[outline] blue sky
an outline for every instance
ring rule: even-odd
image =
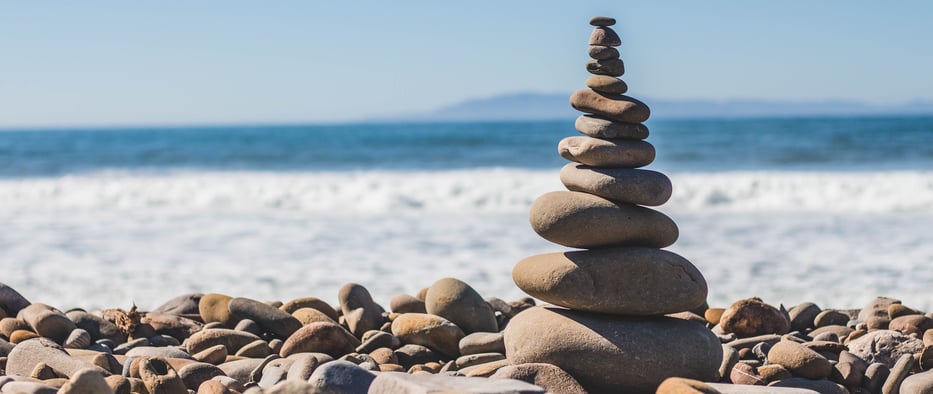
[[[0,127],[42,126],[286,122],[333,122],[434,109],[467,99],[519,92],[570,92],[583,86],[590,15],[607,15],[617,18],[631,96],[672,99],[724,99],[745,98],[791,100],[851,99],[881,104],[933,98],[933,1],[870,2],[866,1],[785,2],[663,1],[498,1],[494,2],[384,1],[325,2],[187,1],[134,2],[118,1],[45,2],[0,0]]]

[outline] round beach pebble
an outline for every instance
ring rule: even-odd
[[[617,59],[621,56],[619,52],[615,47],[593,45],[588,48],[588,54],[592,59],[601,60]]]
[[[45,338],[49,338],[60,344],[64,342],[72,331],[77,328],[73,321],[68,318],[65,314],[55,308],[45,304],[37,303],[28,306],[19,311],[18,317],[31,326],[34,332]]]
[[[589,45],[607,46],[616,47],[623,45],[621,39],[615,31],[608,27],[599,26],[595,28],[591,35]]]
[[[627,92],[628,88],[627,84],[620,79],[604,75],[594,75],[586,79],[585,85],[596,92],[607,94],[623,94]]]
[[[503,339],[503,334],[500,332],[490,333],[492,332],[476,332],[463,337],[460,341],[458,346],[461,355],[466,355],[493,352],[504,353],[505,351]]]
[[[613,77],[618,77],[624,75],[624,62],[620,59],[610,59],[600,60],[594,59],[587,62],[585,67],[588,72],[592,74]]]
[[[603,16],[595,16],[590,19],[589,24],[593,26],[602,27],[614,26],[616,22],[615,18]]]
[[[198,305],[199,313],[204,323],[218,322],[222,324],[226,327],[234,327],[236,323],[235,318],[229,313],[228,304],[233,298],[224,294],[210,293],[201,297]]]
[[[684,320],[659,316],[643,317],[605,315],[554,308],[533,307],[514,317],[504,331],[506,355],[513,364],[536,363],[552,364],[568,372],[589,392],[652,392],[664,379],[674,376],[703,380],[715,380],[722,357],[722,348],[719,339],[703,325]]]
[[[850,319],[848,315],[833,309],[822,310],[822,311],[814,317],[813,323],[814,327],[819,328],[834,325],[844,326]]]
[[[442,317],[454,323],[467,334],[477,332],[498,332],[497,322],[493,311],[478,292],[466,283],[454,278],[444,278],[435,282],[428,290],[425,300],[425,308],[428,313]]]
[[[819,379],[828,377],[833,368],[832,364],[824,357],[815,351],[810,349],[803,345],[794,341],[782,340],[772,346],[767,355],[768,362],[781,365],[797,376],[813,379]]]
[[[336,358],[354,351],[361,343],[358,339],[340,325],[328,322],[315,322],[304,326],[290,336],[283,344],[279,354],[284,358],[297,353],[311,352],[324,353]]]
[[[929,370],[909,376],[903,380],[900,386],[900,394],[926,394],[933,393],[933,370]]]
[[[707,295],[707,284],[699,270],[687,260],[677,254],[656,248],[634,247],[617,247],[543,254],[526,258],[517,263],[512,272],[513,279],[517,286],[530,295],[543,301],[570,309],[621,315],[662,315],[690,310],[704,303]]]
[[[305,307],[306,308],[300,308],[292,313],[292,316],[299,321],[302,326],[309,324],[313,322],[331,322],[336,323],[336,321],[331,318],[323,312],[317,309]]]
[[[311,308],[320,311],[334,321],[338,321],[338,315],[336,310],[326,302],[316,297],[302,297],[287,302],[280,307],[281,310],[291,314],[302,308]]]
[[[891,320],[888,326],[888,329],[898,331],[908,335],[912,334],[923,335],[927,331],[933,329],[933,319],[924,315],[916,314],[910,315],[902,315]]]
[[[359,337],[365,332],[371,330],[380,328],[385,321],[383,315],[384,309],[374,301],[366,288],[356,283],[349,283],[342,286],[338,293],[338,300],[347,325],[350,331],[354,336]]]
[[[633,168],[645,166],[653,162],[656,152],[654,146],[645,141],[624,139],[605,139],[580,136],[570,136],[560,141],[558,145],[558,152],[564,159],[596,167]]]
[[[302,326],[298,320],[287,312],[268,304],[247,298],[239,297],[229,300],[228,307],[230,313],[240,319],[251,319],[261,326],[263,330],[280,338],[284,339],[288,337]]]
[[[393,313],[426,313],[426,308],[424,300],[418,298],[410,295],[402,293],[394,296],[390,299],[390,308]]]
[[[431,314],[408,313],[398,316],[392,323],[391,329],[393,334],[406,344],[422,345],[447,356],[459,356],[459,342],[465,335],[462,329],[450,321],[442,317]]]
[[[593,248],[607,246],[643,246],[661,248],[671,245],[678,239],[678,229],[673,220],[658,211],[630,204],[618,204],[600,197],[585,193],[566,191],[555,191],[540,196],[531,206],[529,217],[533,230],[546,240],[565,246],[577,248]]]
[[[784,334],[788,332],[791,324],[782,312],[756,298],[751,298],[738,301],[729,306],[723,313],[720,320],[720,327],[727,333],[732,333],[741,338],[769,334]]]
[[[621,168],[606,168],[594,167],[578,163],[571,163],[564,166],[560,173],[560,179],[568,190],[596,195],[617,203],[656,206],[664,204],[671,196],[673,187],[669,178],[662,173],[650,170]]]
[[[490,378],[497,379],[514,379],[524,381],[539,386],[552,393],[576,394],[586,394],[586,392],[580,384],[569,374],[555,365],[543,363],[527,363],[523,364],[506,366],[497,370]]]
[[[638,123],[629,123],[619,122],[595,115],[589,114],[584,114],[577,118],[575,122],[575,126],[576,130],[583,134],[596,138],[609,139],[646,139],[649,135],[649,131],[645,125]]]
[[[590,89],[580,89],[573,93],[570,98],[570,103],[573,108],[583,112],[599,115],[608,119],[626,123],[644,123],[650,116],[650,110],[648,106],[642,102],[629,96],[621,95],[613,95],[600,93]]]
[[[194,334],[188,338],[187,345],[187,350],[189,354],[194,354],[217,345],[223,345],[229,353],[234,354],[244,346],[260,338],[252,333],[227,329],[206,329]]]

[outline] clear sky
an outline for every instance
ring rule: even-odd
[[[800,1],[778,2],[714,1],[346,1],[96,1],[53,2],[0,0],[0,127],[36,126],[285,122],[333,122],[433,109],[464,100],[518,92],[570,92],[583,86],[590,15],[617,17],[630,94],[636,97],[710,99],[749,98],[789,100],[847,99],[886,104],[933,97],[933,1]]]

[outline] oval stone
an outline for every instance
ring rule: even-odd
[[[335,321],[338,320],[338,315],[335,309],[326,302],[315,297],[302,297],[290,301],[282,305],[279,309],[291,314],[302,308],[313,308],[327,315],[331,319]]]
[[[793,341],[783,340],[772,346],[767,355],[767,359],[769,363],[781,365],[794,374],[794,375],[811,379],[819,379],[828,377],[833,369],[832,364],[824,357],[815,351],[803,345]]]
[[[727,333],[733,333],[740,338],[756,336],[766,334],[786,334],[790,328],[790,323],[786,316],[779,310],[757,298],[750,298],[737,301],[728,307],[723,313],[720,320],[720,327]]]
[[[552,364],[568,372],[589,392],[623,393],[652,392],[667,378],[674,376],[709,381],[717,378],[718,370],[722,357],[722,347],[717,337],[703,325],[684,320],[659,316],[645,317],[604,315],[553,308],[534,307],[514,317],[504,331],[507,358],[514,364],[535,363]]]
[[[587,71],[592,74],[614,77],[618,77],[624,75],[624,62],[620,59],[611,59],[599,60],[595,59],[587,62],[586,67]]]
[[[622,94],[626,93],[628,88],[626,83],[620,79],[604,75],[595,75],[590,77],[585,81],[585,85],[597,92],[608,94]]]
[[[599,168],[577,163],[571,163],[564,166],[560,173],[561,182],[566,186],[568,190],[596,195],[619,203],[658,206],[667,202],[672,193],[672,184],[669,178],[660,172],[640,169],[614,168]]]
[[[338,301],[340,305],[343,316],[350,331],[353,335],[359,338],[367,331],[380,328],[385,321],[383,315],[384,309],[374,301],[366,288],[361,285],[354,283],[347,283],[338,290]]]
[[[590,19],[589,24],[593,26],[597,26],[604,27],[612,26],[616,23],[615,19],[611,17],[601,16],[595,16]]]
[[[194,354],[218,345],[223,345],[230,354],[234,354],[244,346],[260,338],[253,334],[247,332],[228,329],[206,329],[194,334],[188,338],[187,345],[187,353]]]
[[[617,47],[621,45],[622,43],[621,39],[615,31],[608,27],[601,26],[595,28],[591,35],[589,42],[589,45],[593,45]]]
[[[359,340],[338,324],[326,322],[315,322],[304,326],[289,337],[284,343],[279,353],[283,358],[296,353],[311,352],[324,353],[336,358],[352,352],[361,344]]]
[[[645,141],[639,140],[617,139],[612,140],[580,136],[565,137],[558,145],[559,154],[565,159],[595,167],[634,168],[645,166],[653,162],[656,152],[653,145]]]
[[[674,253],[656,248],[620,247],[544,254],[528,257],[517,263],[512,272],[513,279],[518,287],[533,297],[556,305],[578,310],[623,315],[657,315],[675,313],[693,309],[704,303],[708,292],[707,283],[697,268],[687,260]]]
[[[298,320],[287,312],[271,305],[247,298],[238,297],[232,299],[228,304],[228,309],[231,314],[239,319],[251,319],[257,323],[267,332],[274,335],[279,338],[286,339],[303,325]]]
[[[547,240],[565,246],[577,248],[593,248],[607,246],[644,246],[661,248],[671,245],[677,240],[678,231],[676,224],[667,216],[657,211],[631,204],[618,204],[600,197],[585,193],[566,191],[557,191],[544,194],[534,201],[530,210],[530,222],[534,231]]]
[[[222,324],[226,327],[233,327],[237,322],[233,316],[229,313],[228,305],[232,297],[223,294],[213,293],[203,295],[199,301],[198,307],[201,318],[204,323],[218,322]]]
[[[463,331],[453,323],[439,316],[429,314],[409,313],[400,315],[393,321],[391,326],[392,334],[398,337],[403,343],[420,345],[424,346],[448,356],[459,356],[459,341],[465,336]]]
[[[444,278],[437,281],[431,286],[426,294],[425,303],[426,312],[449,320],[458,326],[467,334],[475,332],[498,332],[498,327],[495,314],[479,293],[463,281],[453,278]]]
[[[591,58],[599,60],[615,59],[619,58],[620,54],[616,48],[607,46],[594,46],[589,46],[588,54]]]
[[[43,337],[49,338],[60,344],[63,342],[76,327],[75,323],[71,320],[63,313],[57,309],[48,305],[40,303],[34,303],[20,310],[18,316],[24,321],[31,326],[36,333]]]
[[[644,123],[650,116],[650,110],[648,106],[642,102],[629,96],[621,95],[613,95],[600,93],[590,89],[580,89],[573,93],[570,98],[570,103],[572,107],[582,112],[590,113],[602,116],[611,120],[627,123]]]
[[[577,118],[575,122],[575,126],[576,130],[583,134],[596,138],[609,139],[639,139],[643,140],[649,136],[649,130],[645,125],[638,123],[626,123],[613,121],[596,115],[588,114],[584,114]]]

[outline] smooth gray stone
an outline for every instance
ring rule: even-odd
[[[587,193],[605,198],[618,203],[651,206],[658,206],[664,204],[671,197],[673,189],[672,183],[668,177],[662,173],[650,170],[622,168],[605,168],[593,167],[578,163],[569,163],[563,167],[560,173],[561,182],[571,191]]]
[[[575,126],[576,130],[583,134],[596,138],[611,139],[638,139],[643,140],[649,136],[649,130],[644,124],[638,123],[627,123],[614,121],[607,118],[591,114],[584,114],[577,118],[575,122]]]
[[[511,379],[491,379],[475,377],[436,375],[411,375],[400,372],[386,372],[378,374],[369,389],[369,394],[411,394],[444,393],[495,394],[544,394],[545,390],[541,387],[517,380]]]
[[[310,376],[308,382],[318,390],[325,393],[366,394],[369,390],[372,382],[377,375],[350,362],[338,360],[326,363],[318,367]]]

